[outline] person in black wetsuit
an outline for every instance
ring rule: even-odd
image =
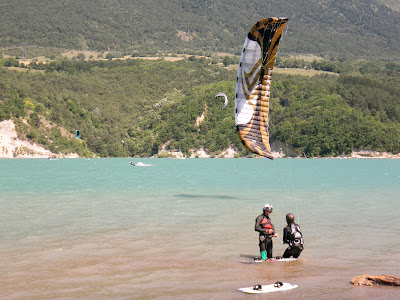
[[[273,208],[270,204],[266,204],[263,209],[263,213],[256,218],[255,223],[255,231],[259,232],[259,244],[261,259],[264,260],[272,258],[272,252],[273,246],[272,237],[276,236],[274,226],[271,219],[269,217],[270,213],[272,212]]]
[[[284,228],[283,233],[283,243],[289,244],[289,247],[285,251],[282,258],[288,258],[292,256],[294,258],[298,258],[304,248],[304,243],[301,230],[299,225],[294,222],[295,218],[291,212],[286,215],[286,220],[288,225]]]

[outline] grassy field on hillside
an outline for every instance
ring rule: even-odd
[[[299,75],[304,76],[311,77],[315,75],[325,74],[336,75],[338,76],[339,74],[333,72],[329,72],[325,71],[308,69],[296,68],[283,68],[275,67],[273,71],[273,72],[277,74],[294,75]],[[235,65],[231,65],[227,67],[230,70],[237,70],[237,66]]]
[[[278,74],[293,75],[309,76],[310,77],[317,75],[324,74],[335,75],[339,76],[339,74],[332,72],[323,71],[319,70],[306,69],[292,68],[274,68],[274,72]]]

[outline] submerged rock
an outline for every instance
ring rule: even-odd
[[[364,285],[368,286],[377,285],[385,285],[396,286],[400,286],[400,278],[398,277],[387,275],[376,275],[378,276],[370,275],[361,275],[353,278],[350,282],[351,283],[355,285]]]

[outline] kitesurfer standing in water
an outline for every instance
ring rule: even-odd
[[[283,258],[288,258],[292,256],[297,259],[304,248],[304,242],[302,236],[301,230],[299,225],[294,222],[295,218],[293,214],[289,212],[286,216],[286,220],[288,225],[284,228],[283,233],[283,243],[289,244],[289,246],[285,251],[283,255]]]
[[[270,213],[272,212],[273,208],[270,204],[266,204],[263,209],[263,213],[256,218],[255,223],[255,231],[259,232],[259,244],[261,259],[264,260],[272,258],[272,252],[273,246],[272,237],[276,236],[274,226],[271,219],[269,217]]]

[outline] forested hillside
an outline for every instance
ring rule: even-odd
[[[233,106],[237,62],[245,36],[252,25],[261,18],[272,16],[284,16],[290,19],[283,34],[276,64],[284,73],[274,72],[271,94],[270,121],[271,141],[280,141],[309,156],[335,156],[361,148],[400,153],[400,67],[399,63],[400,35],[400,6],[396,0],[347,0],[339,1],[317,0],[282,1],[262,0],[167,0],[152,1],[134,0],[61,1],[57,0],[13,1],[0,0],[0,120],[14,119],[21,138],[36,142],[56,153],[75,152],[82,156],[154,156],[162,146],[188,154],[195,149],[203,148],[213,156],[233,145],[241,157],[249,154],[238,139],[234,124]],[[65,49],[107,51],[103,60],[80,53],[70,61],[59,56]],[[161,56],[166,55],[186,57],[178,62],[134,60],[129,58],[152,55]],[[225,92],[230,100],[229,105],[222,111],[220,99],[214,99],[217,92]],[[314,61],[300,59],[300,54],[313,54]],[[23,57],[34,61],[28,66],[21,63]],[[36,63],[35,57],[45,55],[44,62]],[[75,130],[81,130],[81,139],[74,138]],[[128,56],[128,60],[112,60],[123,55]]]
[[[57,61],[42,66],[44,73],[30,71],[24,72],[0,68],[0,120],[12,118],[16,121],[20,131],[26,137],[43,145],[55,152],[75,152],[86,156],[90,151],[100,156],[153,156],[163,144],[170,150],[179,150],[190,155],[190,150],[204,147],[207,152],[216,155],[232,145],[243,155],[248,155],[238,138],[234,124],[233,105],[236,71],[230,71],[219,66],[211,65],[207,59],[191,59],[178,62],[132,60],[124,61]],[[271,141],[281,141],[292,146],[299,152],[305,152],[307,156],[332,156],[350,152],[356,149],[368,149],[400,153],[400,64],[374,61],[346,62],[336,61],[315,61],[311,63],[315,69],[333,69],[340,74],[308,76],[274,74],[271,95]],[[222,101],[214,98],[217,92],[225,92],[231,101],[225,109],[221,111]],[[58,127],[65,128],[72,136],[78,128],[81,134],[80,142],[66,138]],[[303,61],[289,60],[280,60],[282,66],[308,64]],[[204,119],[200,123],[198,118],[203,115]],[[22,122],[23,117],[29,125]]]
[[[107,156],[152,155],[157,148],[155,141],[157,133],[153,132],[160,119],[162,108],[171,101],[179,101],[195,87],[232,78],[233,73],[218,67],[204,64],[202,60],[172,63],[161,61],[152,62],[131,60],[123,61],[75,62],[66,60],[45,65],[49,70],[45,73],[18,72],[0,69],[0,99],[5,99],[0,104],[0,120],[15,116],[29,116],[30,129],[20,121],[19,126],[25,126],[19,131],[27,133],[27,137],[48,147],[56,153],[61,150],[74,151],[67,145],[60,150],[61,136],[56,126],[50,130],[39,121],[41,115],[55,124],[67,128],[71,134],[78,128],[81,133],[81,139],[85,141],[89,149],[98,155]],[[125,146],[120,140],[125,140]]]
[[[19,56],[23,56],[22,47],[35,46],[82,50],[119,51],[127,55],[143,55],[165,53],[211,54],[217,52],[240,53],[244,38],[250,27],[259,19],[271,16],[286,16],[290,19],[279,49],[282,54],[313,54],[327,57],[389,59],[398,58],[400,46],[399,6],[395,0],[346,0],[338,1],[316,0],[282,1],[262,0],[221,0],[217,1],[205,0],[164,0],[154,1],[132,0],[88,0],[84,1],[74,0],[67,1],[49,0],[28,1],[20,0],[0,0],[1,17],[0,22],[0,48],[21,48]]]

